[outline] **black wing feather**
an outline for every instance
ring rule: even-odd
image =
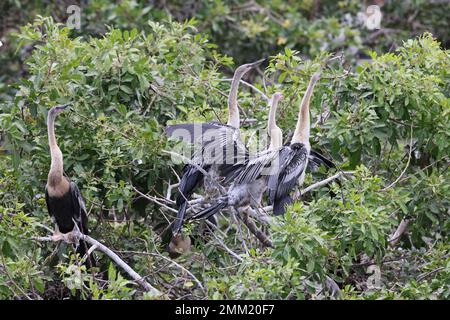
[[[48,211],[49,215],[53,218],[54,214],[52,213],[52,209],[51,209],[49,196],[47,186],[45,188],[45,198]]]
[[[279,180],[278,186],[276,194],[276,198],[280,198],[290,193],[297,183],[299,178],[304,171],[306,166],[307,161],[304,153],[304,156],[296,157],[293,160],[286,168]]]
[[[173,137],[176,131],[179,139],[179,133],[183,135],[182,139],[187,142],[193,143],[197,146],[191,159],[192,164],[188,164],[184,167],[182,176],[180,181],[179,194],[176,201],[179,208],[177,213],[177,217],[172,226],[173,235],[179,232],[182,226],[187,206],[187,200],[191,195],[195,188],[199,186],[204,179],[203,173],[199,170],[198,166],[206,171],[210,170],[211,165],[215,165],[221,163],[216,169],[221,176],[225,177],[226,183],[234,178],[244,165],[247,158],[247,151],[245,147],[239,139],[239,131],[234,127],[216,122],[208,122],[206,123],[194,123],[170,125],[166,127],[166,134]],[[232,155],[226,152],[232,150]]]
[[[88,234],[87,219],[87,213],[86,209],[85,202],[79,189],[75,182],[71,181],[70,184],[70,190],[72,198],[73,210],[73,217],[77,224],[81,232],[87,235]]]
[[[288,146],[286,146],[281,149],[279,153],[278,164],[278,168],[275,169],[275,173],[269,176],[268,183],[268,189],[267,187],[269,198],[269,204],[273,204],[275,200],[280,178],[287,166],[295,155],[295,152]]]
[[[202,182],[204,176],[203,173],[194,166],[189,164],[184,167],[183,174],[180,180],[179,193],[177,197],[176,202],[179,208],[177,214],[177,216],[172,226],[172,230],[173,234],[177,234],[181,229],[184,219],[185,214],[187,207],[187,201],[196,187]]]
[[[277,149],[264,151],[257,155],[257,156],[246,163],[245,167],[243,167],[236,179],[235,184],[244,184],[251,183],[260,178],[264,174],[263,170],[270,168],[275,160],[279,159],[279,155],[285,147]]]
[[[310,152],[308,166],[315,164],[318,168],[322,163],[327,169],[336,168],[335,164],[329,159],[324,156],[318,152],[314,150],[311,150]]]
[[[289,194],[298,182],[298,180],[305,170],[308,160],[308,150],[304,147],[293,149],[289,148],[279,157],[283,159],[280,162],[280,170],[269,178],[268,184],[269,200],[269,204],[273,205],[275,214],[283,214],[285,205],[292,202]]]
[[[75,182],[71,181],[70,184],[70,191],[71,193],[74,212],[73,213],[73,217],[78,227],[83,234],[87,235],[89,234],[87,213],[84,199],[78,187]],[[82,259],[88,250],[88,246],[86,242],[81,239],[76,251]],[[89,255],[86,259],[85,263],[88,268],[94,267],[96,264],[94,256]]]

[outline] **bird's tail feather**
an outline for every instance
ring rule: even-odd
[[[226,200],[220,200],[220,201],[213,205],[203,210],[191,217],[190,218],[189,220],[207,219],[212,216],[216,213],[220,211],[222,209],[228,206],[228,204]]]
[[[184,198],[184,201],[180,203],[179,209],[178,210],[176,219],[174,221],[172,228],[172,232],[174,235],[179,233],[183,224],[183,222],[187,207],[187,202]]]
[[[310,154],[310,158],[311,162],[318,166],[322,164],[328,169],[331,169],[336,168],[336,165],[329,159],[324,156],[318,152],[313,150],[311,150]],[[341,180],[339,178],[334,181],[338,184],[339,188],[340,186],[342,200],[344,201],[342,186]],[[336,195],[332,192],[329,193],[331,193],[331,197],[333,197]]]
[[[285,213],[286,209],[286,205],[292,204],[293,201],[291,197],[289,195],[277,201],[273,204],[273,213],[276,215],[282,215]]]
[[[311,150],[310,153],[310,160],[319,166],[321,164],[326,165],[324,166],[328,168],[327,169],[335,168],[336,167],[334,163],[329,159],[324,156],[318,152],[314,150]]]

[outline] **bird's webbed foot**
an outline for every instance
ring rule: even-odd
[[[59,241],[63,240],[64,238],[64,234],[61,233],[58,229],[59,228],[56,228],[52,236],[51,237],[52,241],[56,242]]]
[[[63,241],[67,243],[73,243],[77,244],[78,242],[78,238],[75,236],[73,231],[71,231],[67,233],[62,233],[58,230],[55,230],[54,234],[51,237],[52,241],[58,242],[59,241]]]

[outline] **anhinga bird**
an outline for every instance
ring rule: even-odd
[[[253,167],[256,163],[262,164],[262,168],[268,164],[276,153],[282,146],[282,131],[276,124],[276,114],[278,103],[282,98],[281,93],[275,93],[271,99],[267,128],[270,139],[270,144],[268,149],[257,155],[256,159],[249,160],[245,167],[239,168],[234,176],[230,176],[234,181],[226,195],[218,199],[216,203],[194,215],[188,220],[194,220],[202,218],[207,218],[224,208],[231,206],[237,209],[252,205],[256,207],[260,205],[262,198],[267,186],[267,178],[259,173],[256,177],[247,175],[248,169]]]
[[[84,234],[88,235],[88,220],[86,212],[85,202],[77,185],[72,181],[63,175],[63,156],[61,151],[57,144],[55,133],[55,119],[59,113],[63,112],[69,105],[69,104],[54,107],[49,110],[47,119],[48,137],[51,156],[51,165],[45,190],[46,202],[49,213],[55,223],[55,232],[52,239],[58,240],[61,239],[61,233],[65,234],[73,231],[76,227]],[[76,250],[82,259],[87,251],[87,244],[81,240]],[[86,262],[88,267],[92,266],[94,262],[88,255]]]
[[[232,79],[228,101],[228,119],[227,124],[216,122],[197,123],[170,125],[166,129],[166,133],[170,136],[176,136],[180,133],[187,133],[190,138],[190,142],[200,144],[200,150],[194,153],[191,161],[197,165],[189,164],[185,165],[179,186],[179,194],[176,200],[177,206],[179,207],[177,215],[172,227],[172,233],[176,237],[182,226],[189,199],[194,189],[203,183],[205,187],[206,193],[210,196],[217,193],[216,186],[217,181],[209,181],[212,179],[217,180],[218,177],[227,175],[231,168],[235,169],[243,164],[247,155],[247,151],[240,139],[240,118],[237,100],[239,83],[242,78],[248,71],[257,66],[266,59],[262,59],[253,63],[243,65],[237,68]],[[211,179],[205,179],[204,174],[197,168],[200,167],[208,173]]]
[[[261,189],[267,187],[269,198],[269,202],[273,207],[273,211],[275,215],[284,214],[286,205],[292,203],[292,199],[290,193],[295,186],[303,184],[306,169],[311,149],[309,141],[310,133],[310,123],[309,108],[310,100],[315,85],[320,77],[320,73],[315,73],[311,78],[301,103],[296,128],[293,136],[289,145],[262,152],[253,159],[249,161],[246,165],[240,172],[226,195],[218,199],[216,203],[191,217],[191,220],[203,218],[207,218],[224,208],[230,206],[237,208],[247,205],[252,201],[254,196],[259,193]]]
[[[287,146],[280,151],[278,161],[278,168],[277,172],[269,177],[268,182],[268,186],[269,204],[273,206],[273,211],[275,215],[285,214],[285,206],[292,203],[292,199],[290,193],[296,185],[300,186],[304,183],[305,172],[310,156],[311,147],[309,142],[310,134],[310,116],[309,112],[310,100],[315,86],[320,77],[320,73],[315,73],[311,78],[300,105],[299,113],[296,127],[289,146]]]

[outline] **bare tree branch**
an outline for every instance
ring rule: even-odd
[[[353,171],[343,171],[339,172],[334,175],[323,180],[313,184],[302,190],[300,191],[301,195],[303,195],[310,191],[315,189],[326,185],[332,181],[337,179],[344,175],[350,175],[354,173]]]
[[[188,269],[169,258],[159,253],[146,252],[132,251],[123,251],[121,252],[137,254],[150,255],[158,257],[163,259],[179,268],[188,274],[198,285],[201,290],[205,292],[205,289],[202,284],[197,277],[191,273]]]
[[[247,227],[265,247],[272,247],[273,249],[273,244],[269,237],[257,227],[254,221],[249,218],[249,213],[245,210],[246,211],[242,211],[240,215],[238,214],[242,221]]]
[[[178,187],[179,185],[179,183],[175,183],[177,184],[169,184],[167,189],[166,198],[167,200],[171,200],[172,191],[173,189]]]
[[[143,193],[133,186],[132,187],[136,193],[137,193],[142,197],[159,205],[160,206],[165,208],[170,211],[174,213],[177,213],[177,210],[174,209],[163,203],[157,198]]]
[[[242,258],[228,247],[227,247],[223,241],[219,239],[215,233],[210,228],[213,227],[218,230],[218,228],[213,224],[207,220],[206,219],[207,226],[209,230],[211,230],[211,233],[218,243],[230,254],[239,261],[241,262],[244,261],[243,258]]]
[[[56,242],[61,240],[67,243],[77,243],[82,240],[90,244],[100,251],[104,253],[109,257],[120,267],[134,280],[146,290],[153,295],[158,296],[164,295],[157,289],[152,286],[142,277],[136,272],[115,253],[110,249],[98,241],[91,237],[82,233],[77,230],[73,230],[73,231],[66,234],[61,234],[61,236],[56,238],[51,236],[47,237],[35,237],[31,239],[38,241],[51,241]]]

